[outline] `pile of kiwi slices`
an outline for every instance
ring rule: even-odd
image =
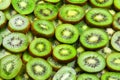
[[[0,80],[120,80],[120,0],[0,0]]]

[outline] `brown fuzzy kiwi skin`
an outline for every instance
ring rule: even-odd
[[[70,4],[74,4],[79,6],[80,4],[82,6],[86,4],[87,2],[87,1],[83,3],[79,4],[81,3],[72,3],[68,1],[70,0],[65,0],[66,3]]]

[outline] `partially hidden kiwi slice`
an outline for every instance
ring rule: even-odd
[[[28,38],[28,42],[31,43],[34,38],[34,36],[31,31],[28,31],[26,34],[26,35]]]
[[[108,27],[112,24],[113,19],[112,16],[108,10],[101,8],[93,8],[87,12],[86,15],[86,21],[89,25],[101,28]]]
[[[59,62],[65,63],[68,62],[72,61],[76,58],[77,54],[77,52],[75,48],[73,46],[65,44],[59,44],[61,45],[57,45],[53,50],[53,55],[54,59],[58,61]]]
[[[8,8],[10,6],[11,2],[11,0],[0,0],[0,10],[4,10]]]
[[[81,7],[76,5],[66,4],[68,5],[63,5],[59,10],[58,16],[59,18],[60,19],[65,22],[72,23],[76,23],[83,19],[85,14],[85,10]]]
[[[50,76],[52,73],[52,68],[49,63],[45,60],[41,58],[34,58],[28,62],[26,66],[26,69],[29,76],[35,80],[47,80]]]
[[[17,53],[25,51],[28,47],[28,38],[26,37],[27,36],[22,33],[15,32],[13,33],[12,33],[7,36],[3,39],[3,47],[11,52]]]
[[[33,40],[30,45],[29,48],[30,53],[34,56],[41,57],[45,57],[45,58],[50,56],[51,55],[52,47],[51,43],[46,39],[44,38],[37,38]]]
[[[82,53],[81,53],[79,57],[78,58],[78,64],[80,68],[86,72],[93,73],[98,72],[103,70],[106,66],[105,58],[101,55],[96,52],[91,51],[87,51]]]
[[[110,7],[112,4],[114,0],[90,0],[91,4],[95,6],[95,7],[99,7],[103,8]]]
[[[50,3],[57,3],[61,0],[43,0]]]
[[[24,15],[32,13],[35,7],[35,3],[34,0],[12,0],[12,5],[15,10],[20,14],[23,14]]]
[[[38,5],[37,5],[35,9],[34,8],[34,13],[37,18],[47,20],[52,20],[56,18],[57,17],[58,9],[55,5],[48,3],[43,3]]]
[[[56,27],[55,36],[57,40],[63,43],[71,44],[77,41],[78,37],[79,37],[79,33],[77,29],[77,28],[70,24],[62,24]]]
[[[120,12],[119,12],[117,13],[116,13],[113,19],[113,28],[117,30],[120,30]]]
[[[101,76],[101,80],[120,80],[120,73],[116,72],[106,72]]]
[[[29,31],[30,26],[30,22],[28,18],[25,16],[17,14],[17,15],[14,16],[9,20],[8,29],[13,32],[21,32],[25,33]]]
[[[105,46],[105,44],[106,46],[109,40],[108,36],[106,32],[100,29],[96,28],[91,28],[83,32],[83,34],[81,34],[80,39],[81,44],[86,48],[88,49],[92,49],[90,50],[101,48]]]
[[[10,34],[12,32],[6,27],[8,26],[4,26],[4,27],[0,29],[0,34],[2,37],[3,38]]]
[[[2,48],[0,48],[0,59],[1,59],[6,56],[9,55],[10,55],[13,54],[8,51]]]
[[[0,28],[4,27],[7,21],[7,20],[4,13],[1,11],[0,12]]]
[[[1,34],[0,37],[0,47],[2,43],[2,39],[3,41]]]
[[[80,4],[81,5],[86,3],[88,1],[86,0],[65,0],[69,3],[74,4]]]
[[[56,74],[54,76],[52,80],[76,80],[76,73],[74,69],[70,67],[67,66],[63,66],[60,70],[58,70]]]
[[[21,61],[20,57],[13,55],[8,55],[4,57],[0,60],[0,69],[1,73],[0,71],[0,77],[2,77],[4,79],[11,79],[15,77],[19,72],[21,70],[22,64],[22,59]],[[19,65],[18,66],[18,64],[19,64]]]
[[[114,6],[116,10],[120,11],[120,6],[119,2],[120,2],[119,0],[114,0]]]
[[[48,38],[53,36],[54,35],[55,27],[54,29],[54,24],[51,22],[47,20],[37,20],[33,22],[33,26],[31,28],[33,32],[33,34],[37,35],[35,36],[47,37]]]
[[[99,80],[99,79],[96,75],[92,74],[85,73],[81,74],[80,74],[77,79],[78,80]]]

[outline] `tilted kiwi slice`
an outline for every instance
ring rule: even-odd
[[[50,3],[57,3],[61,0],[43,0]]]
[[[25,14],[24,15],[32,13],[35,7],[35,3],[34,0],[12,0],[12,5],[15,10],[19,13],[21,14]]]
[[[81,53],[79,57],[78,58],[78,62],[77,62],[81,69],[85,71],[86,72],[87,72],[91,73],[98,72],[104,69],[106,65],[105,58],[101,55],[96,52],[91,51],[88,51]]]
[[[4,10],[8,8],[10,6],[11,2],[11,0],[0,0],[0,10]]]
[[[113,28],[117,30],[120,30],[120,12],[119,12],[115,14],[113,21]]]
[[[60,62],[65,62],[63,63],[68,62],[69,62],[75,59],[77,54],[77,52],[75,48],[73,46],[65,44],[59,44],[61,45],[57,45],[53,50],[53,55],[54,59],[58,60]]]
[[[69,3],[74,4],[84,4],[88,1],[86,0],[65,0]]]
[[[69,5],[63,5],[59,10],[58,16],[61,20],[65,22],[74,23],[78,22],[83,19],[84,15],[85,15],[85,11],[82,7],[75,5],[67,4]]]
[[[43,38],[37,38],[33,40],[30,45],[29,48],[30,53],[35,56],[42,57],[46,57],[50,56],[52,49],[52,45],[51,44],[47,39]]]
[[[102,30],[97,28],[92,28],[90,29],[89,29],[82,33],[84,34],[81,34],[80,39],[81,44],[86,48],[91,49],[97,49],[105,46],[105,44],[106,46],[109,40],[108,36],[105,32],[105,31]]]
[[[76,73],[74,69],[70,67],[66,66],[64,66],[59,70],[58,71],[54,76],[52,80],[76,80]]]
[[[1,11],[0,12],[0,28],[4,27],[5,25],[7,20],[4,13]]]
[[[6,56],[9,55],[10,55],[13,54],[8,51],[2,48],[0,48],[0,59],[1,59]]]
[[[57,17],[58,10],[56,6],[52,4],[48,3],[43,3],[41,4],[36,6],[35,10],[34,8],[34,13],[37,18],[47,20],[52,20]]]
[[[33,32],[36,36],[47,37],[52,37],[54,34],[55,29],[53,23],[47,20],[37,20],[33,22],[33,24],[32,28],[31,28]]]
[[[0,77],[2,77],[4,79],[11,79],[15,77],[19,72],[22,66],[22,62],[20,58],[20,57],[13,55],[8,55],[4,57],[0,60],[0,69],[1,73],[0,71]],[[19,65],[18,66],[18,64],[19,64]]]
[[[114,0],[90,0],[91,4],[95,6],[96,7],[100,7],[104,8],[109,7],[112,5],[113,1]]]
[[[26,66],[27,74],[28,72],[29,76],[35,80],[47,80],[50,76],[52,72],[52,68],[48,62],[41,58],[34,58],[28,62]]]
[[[101,76],[101,80],[120,80],[120,73],[116,72],[106,72]]]
[[[0,29],[0,34],[2,37],[3,38],[10,34],[12,32],[6,27],[8,26],[4,26],[4,27]]]
[[[7,36],[3,39],[3,47],[8,50],[12,52],[17,53],[22,52],[26,50],[28,46],[28,39],[24,34],[15,32],[13,33],[12,33]]]
[[[119,0],[114,0],[114,6],[116,9],[116,10],[120,11],[120,6],[119,2],[120,2]]]
[[[87,23],[91,25],[92,26],[103,28],[105,27],[109,27],[112,23],[113,19],[112,16],[108,10],[101,8],[93,8],[87,12],[86,15],[86,19]]]
[[[62,24],[58,26],[57,27],[55,32],[55,36],[57,40],[63,43],[66,43],[71,44],[77,41],[77,40],[79,36],[79,34],[77,28],[70,24]]]
[[[92,74],[85,73],[81,74],[80,74],[77,79],[78,80],[99,80],[99,79],[96,75]]]

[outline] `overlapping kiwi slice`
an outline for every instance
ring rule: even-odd
[[[78,58],[78,62],[77,62],[81,69],[85,71],[86,72],[93,73],[98,72],[104,69],[106,65],[105,58],[101,55],[96,52],[90,51],[84,51],[86,52],[81,53],[79,57]]]
[[[49,63],[45,60],[41,58],[35,58],[31,60],[27,63],[26,68],[27,72],[31,78],[33,78],[35,80],[47,80],[50,76],[52,73],[52,68]]]
[[[117,30],[120,30],[120,12],[118,13],[116,13],[113,19],[114,19],[113,22],[113,28]]]
[[[84,4],[88,1],[86,0],[65,0],[69,3],[74,4],[81,4],[79,5]]]
[[[10,6],[11,2],[11,0],[0,0],[0,10],[4,10],[8,8]]]
[[[120,6],[119,2],[120,2],[119,0],[114,0],[114,6],[116,10],[120,11]]]
[[[28,51],[25,51],[22,56],[22,59],[24,63],[26,63],[32,59],[33,58]]]
[[[86,21],[89,25],[101,28],[108,27],[112,24],[113,19],[112,16],[108,10],[101,8],[93,8],[87,12],[85,16],[86,16]]]
[[[3,48],[2,46],[0,49],[0,59],[1,59],[6,56],[9,55],[10,55],[13,54],[8,51],[4,49]]]
[[[13,79],[19,72],[22,66],[22,60],[20,59],[21,58],[15,55],[8,55],[4,57],[0,60],[0,77],[2,77],[4,79]],[[18,66],[18,64],[19,64],[19,65]]]
[[[57,3],[61,0],[44,0],[44,1],[52,3]]]
[[[67,4],[69,5],[66,5],[62,6],[59,10],[58,17],[63,21],[69,23],[76,23],[83,19],[84,15],[85,15],[85,11],[82,7],[75,5]]]
[[[7,20],[4,13],[1,11],[0,12],[0,28],[4,27],[5,25]]]
[[[0,34],[2,37],[3,38],[10,34],[11,32],[7,27],[7,25],[5,26],[4,27],[0,29]]]

